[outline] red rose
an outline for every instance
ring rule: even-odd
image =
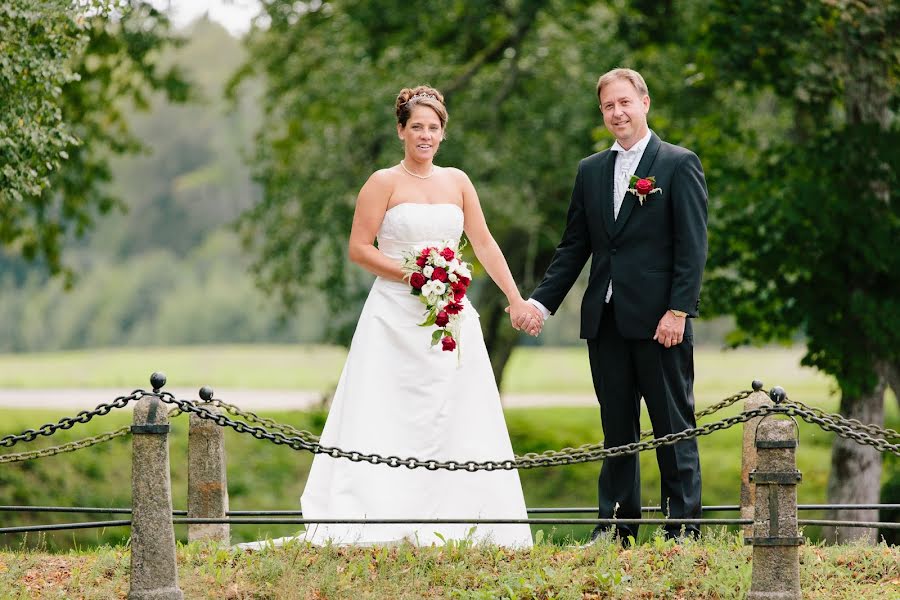
[[[638,180],[635,184],[635,188],[639,195],[645,195],[650,194],[653,189],[653,183],[648,179],[643,178]]]
[[[459,275],[458,276],[458,281],[467,288],[470,284],[471,283],[471,279],[470,278]]]
[[[420,254],[421,257],[425,257],[426,257],[426,259],[433,249],[434,248],[428,247],[422,250]]]
[[[454,259],[455,255],[454,251],[452,249],[448,248],[444,248],[440,253],[440,254],[443,258],[449,262],[450,261]]]
[[[440,267],[435,267],[433,273],[430,279],[440,281],[446,283],[448,280],[448,274],[445,269]]]
[[[463,310],[464,306],[458,302],[449,302],[445,307],[445,311],[450,314],[457,314]]]
[[[409,282],[412,287],[416,289],[421,289],[426,282],[427,281],[425,277],[422,273],[416,272],[412,273],[409,279]]]
[[[451,351],[455,350],[456,346],[456,341],[452,337],[446,336],[442,338],[442,351]]]
[[[449,321],[449,314],[445,311],[441,311],[437,313],[435,324],[439,327],[443,327],[447,325]]]
[[[423,256],[419,256],[415,261],[418,267],[425,267],[427,263],[427,258]]]

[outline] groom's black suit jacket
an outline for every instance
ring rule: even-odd
[[[700,161],[694,153],[684,148],[663,142],[652,133],[635,173],[639,177],[654,176],[659,192],[646,196],[642,206],[634,193],[626,193],[617,220],[614,216],[613,199],[616,152],[608,150],[589,156],[580,162],[568,213],[566,229],[544,278],[532,296],[554,314],[578,277],[588,257],[592,257],[588,286],[582,302],[581,338],[596,338],[604,307],[608,284],[612,279],[616,324],[623,337],[629,339],[652,338],[660,319],[668,308],[681,310],[692,316],[698,315],[700,286],[707,253],[707,190]]]

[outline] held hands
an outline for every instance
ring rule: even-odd
[[[511,306],[506,307],[505,312],[509,313],[512,326],[517,330],[524,331],[530,335],[535,336],[539,335],[543,326],[543,316],[538,308],[532,304],[524,300],[515,301]]]
[[[686,318],[674,315],[671,311],[667,310],[661,318],[656,329],[653,339],[668,348],[680,344],[683,340]]]

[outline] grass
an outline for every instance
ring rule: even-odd
[[[115,388],[126,390],[147,386],[151,371],[165,371],[169,387],[197,387],[211,384],[225,400],[229,389],[296,389],[330,391],[337,382],[346,354],[343,348],[331,346],[288,346],[252,345],[248,346],[202,346],[155,348],[122,348],[25,354],[0,354],[0,387],[29,389],[42,388]],[[695,351],[696,393],[699,403],[709,403],[748,387],[753,379],[761,378],[768,387],[780,385],[792,396],[804,401],[819,402],[831,397],[832,379],[814,370],[798,366],[803,348],[747,348],[731,351],[702,347]],[[564,348],[520,347],[514,351],[505,373],[503,392],[516,394],[593,394],[586,349],[577,346]]]
[[[299,542],[254,553],[202,544],[180,545],[177,551],[179,586],[188,598],[249,598],[327,600],[340,599],[456,599],[577,600],[665,598],[678,599],[735,599],[745,597],[751,586],[751,549],[742,545],[738,536],[719,530],[698,542],[687,541],[682,547],[656,537],[649,543],[625,550],[612,543],[601,543],[583,551],[540,542],[533,549],[515,551],[488,546],[470,547],[464,542],[424,548],[406,545],[388,548],[314,548]],[[30,549],[0,552],[0,596],[14,600],[78,598],[93,600],[127,597],[130,553],[124,547],[106,547],[95,550],[50,554]],[[807,546],[800,548],[800,583],[804,598],[811,600],[841,598],[868,600],[896,598],[900,592],[900,548],[885,546]]]

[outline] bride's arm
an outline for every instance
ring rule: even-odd
[[[463,191],[463,206],[465,219],[464,228],[476,256],[491,278],[495,282],[505,295],[510,306],[514,307],[525,302],[518,290],[504,255],[489,230],[475,188],[466,174],[459,170],[454,170]]]
[[[349,259],[375,275],[395,281],[403,281],[403,273],[398,262],[384,255],[373,244],[385,215],[392,188],[389,174],[383,171],[376,171],[370,177],[359,192],[349,239],[348,250]]]

